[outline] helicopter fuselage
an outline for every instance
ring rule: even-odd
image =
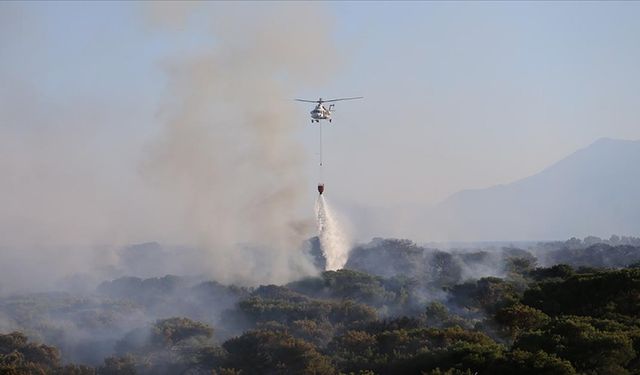
[[[328,106],[328,108],[323,105],[323,103],[332,102],[342,101],[347,100],[362,99],[364,97],[350,97],[348,98],[341,98],[326,100],[319,98],[318,100],[294,99],[297,101],[313,103],[317,103],[314,109],[310,112],[311,118],[311,122],[319,123],[321,119],[322,120],[327,120],[330,122],[332,121],[331,117],[334,107],[333,103]]]
[[[327,109],[323,104],[319,103],[310,113],[312,121],[313,122],[319,122],[319,120],[327,120],[331,121],[331,110],[330,112],[331,105],[329,109]]]

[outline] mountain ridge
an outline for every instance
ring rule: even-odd
[[[531,175],[519,178],[509,182],[497,184],[485,187],[473,188],[464,189],[451,194],[440,202],[440,204],[459,194],[469,192],[484,190],[503,187],[519,183],[530,178],[534,177],[551,169],[562,163],[566,160],[593,146],[610,142],[617,143],[625,143],[629,144],[634,143],[640,148],[640,140],[635,140],[615,139],[607,137],[602,137],[592,143],[573,152],[561,159],[545,167],[541,170]]]
[[[640,219],[640,140],[623,140],[607,138],[600,138],[591,144],[572,153],[535,174],[512,182],[479,189],[466,189],[453,194],[435,206],[427,216],[425,229],[439,237],[458,240],[491,240],[513,238],[530,240],[617,233],[638,234]]]

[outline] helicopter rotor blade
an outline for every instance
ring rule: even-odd
[[[347,100],[363,99],[365,97],[350,97],[348,98],[342,98],[327,100],[323,100],[323,102],[333,102]]]
[[[317,103],[321,102],[318,100],[308,100],[298,99],[294,99],[294,100],[302,102]]]

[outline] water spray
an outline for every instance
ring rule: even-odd
[[[350,244],[348,239],[325,200],[324,196],[320,194],[317,199],[316,204],[316,213],[320,245],[324,256],[326,260],[326,270],[336,270],[344,267],[348,259],[348,255],[350,248]]]

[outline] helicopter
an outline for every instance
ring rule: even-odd
[[[317,103],[314,109],[310,112],[311,118],[311,122],[314,123],[314,122],[318,123],[322,120],[327,120],[330,122],[332,121],[331,114],[334,109],[335,105],[331,103],[328,108],[323,105],[323,103],[327,103],[339,101],[348,100],[362,99],[364,97],[350,97],[348,98],[340,98],[336,99],[324,100],[320,97],[318,100],[314,100],[294,99],[297,101],[313,103]]]

